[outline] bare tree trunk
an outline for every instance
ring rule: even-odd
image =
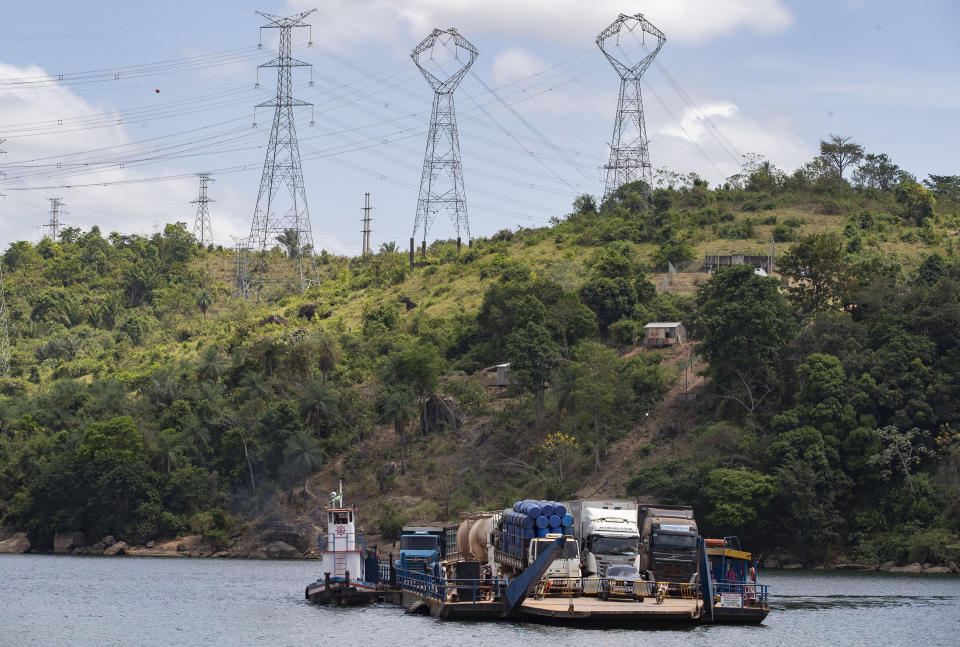
[[[402,425],[398,421],[395,424],[395,429],[400,439],[400,446],[401,468],[401,475],[405,474],[404,449],[404,438]]]
[[[246,463],[247,463],[251,481],[251,486],[254,493],[256,493],[256,487],[253,469],[252,468],[252,463],[249,456],[247,444],[242,429],[238,427],[238,431],[240,435],[244,451]]]

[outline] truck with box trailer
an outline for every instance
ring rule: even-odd
[[[639,505],[637,511],[639,516],[640,548],[639,568],[642,572],[649,571],[657,581],[663,581],[680,584],[688,583],[698,571],[698,559],[697,548],[698,530],[692,506]]]
[[[571,500],[563,504],[573,517],[573,533],[579,542],[586,574],[605,576],[607,567],[612,565],[627,564],[635,566],[643,573],[639,563],[640,547],[640,534],[637,522],[637,506],[633,500]]]

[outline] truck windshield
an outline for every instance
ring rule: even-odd
[[[419,536],[410,535],[401,537],[401,550],[415,550],[419,551],[436,550],[437,546],[437,541],[436,537],[430,536]]]
[[[562,559],[579,559],[579,551],[578,542],[573,538],[568,538],[561,547],[554,551],[553,560]],[[537,541],[533,551],[532,558],[535,559],[540,554],[542,549],[550,544],[554,540],[542,539]]]
[[[594,537],[591,542],[591,551],[595,554],[629,556],[636,556],[638,553],[638,538],[634,537]]]
[[[653,533],[653,538],[652,543],[655,548],[666,549],[692,549],[696,547],[696,535],[682,535],[658,533]]]

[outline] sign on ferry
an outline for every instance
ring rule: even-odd
[[[720,600],[717,606],[727,608],[743,608],[743,598],[742,594],[726,593],[720,593]]]

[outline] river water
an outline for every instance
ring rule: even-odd
[[[960,576],[761,571],[760,580],[770,585],[772,613],[760,627],[704,626],[672,630],[585,630],[516,623],[442,622],[429,617],[405,615],[399,607],[384,604],[363,608],[325,608],[304,601],[303,590],[319,569],[310,561],[275,561],[23,555],[0,555],[0,645],[35,645],[40,647],[214,645],[234,646],[383,645],[483,645],[495,647],[514,645],[588,646],[599,645],[715,646],[786,645],[921,645],[925,647],[960,645]]]

